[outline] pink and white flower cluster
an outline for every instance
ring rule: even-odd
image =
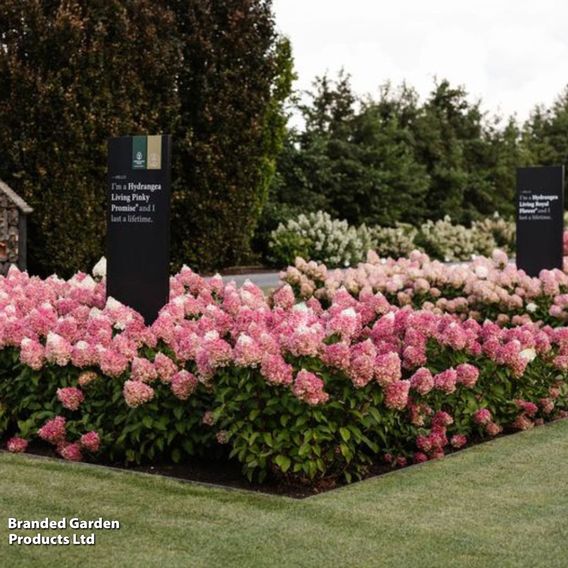
[[[55,446],[57,453],[66,460],[73,461],[83,461],[83,450],[93,453],[97,453],[100,448],[100,437],[98,433],[93,430],[82,435],[78,441],[74,442],[67,441],[66,420],[63,416],[57,416],[52,419],[46,421],[38,431],[38,436],[45,441]],[[11,451],[25,451],[26,446],[19,450],[10,449],[10,441],[7,448]],[[13,437],[11,441],[16,440]]]
[[[340,278],[328,275],[323,289],[329,296],[330,306],[325,310],[314,296],[305,303],[294,304],[292,287],[284,285],[269,298],[248,281],[240,289],[233,283],[224,284],[220,277],[205,279],[186,268],[171,279],[171,299],[152,326],[146,327],[140,315],[110,298],[104,300],[104,284],[80,273],[67,282],[52,276],[44,281],[13,269],[0,282],[0,346],[20,347],[20,360],[36,370],[47,364],[68,365],[84,369],[83,377],[93,378],[94,370],[110,377],[124,376],[124,399],[129,406],[137,407],[154,399],[154,381],[168,384],[173,394],[184,401],[195,389],[199,380],[206,383],[213,379],[217,370],[231,365],[258,369],[268,383],[287,386],[301,399],[317,405],[328,399],[321,378],[293,363],[302,358],[320,359],[331,370],[343,372],[358,389],[376,380],[385,390],[392,408],[405,408],[405,394],[410,387],[423,394],[433,388],[450,395],[459,384],[472,389],[480,374],[475,366],[467,363],[432,374],[426,369],[428,340],[475,357],[484,356],[520,376],[535,357],[548,353],[554,344],[558,346],[555,364],[560,371],[568,368],[568,340],[564,331],[527,323],[508,330],[489,322],[464,321],[434,309],[417,311],[392,307],[378,288],[405,288],[409,282],[426,276],[428,281],[448,282],[453,286],[475,286],[470,274],[483,268],[496,274],[497,268],[484,258],[467,267],[446,267],[414,253],[410,259],[376,264],[368,263]],[[506,267],[499,277],[502,283],[508,278],[537,293],[548,282],[553,288],[562,285],[564,273],[543,275],[540,280],[523,277]],[[78,387],[59,388],[58,397],[65,408],[77,411],[85,396]],[[159,350],[151,360],[141,355],[142,349]],[[403,371],[408,373],[409,384],[403,380]],[[162,344],[171,355],[159,351]]]
[[[374,252],[370,251],[366,262],[345,270],[329,270],[322,264],[296,259],[296,264],[280,274],[282,279],[294,287],[300,297],[306,299],[313,296],[320,300],[330,301],[339,290],[346,289],[356,298],[361,292],[372,293],[381,292],[393,303],[399,306],[411,305],[437,313],[454,313],[462,319],[469,317],[480,320],[488,317],[500,324],[517,325],[533,321],[543,320],[547,323],[561,325],[568,320],[568,256],[564,262],[564,270],[543,270],[537,278],[530,277],[510,263],[505,253],[496,249],[491,258],[477,257],[472,262],[450,265],[437,261],[433,261],[424,253],[416,251],[398,260],[378,258]]]

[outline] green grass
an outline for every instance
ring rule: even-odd
[[[410,468],[301,501],[244,492],[216,489],[167,479],[3,453],[0,457],[0,566],[5,567],[57,566],[210,567],[368,567],[523,566],[564,567],[568,566],[568,420],[471,448],[444,460]],[[7,546],[7,516],[27,519],[69,517],[119,519],[121,531],[98,531],[95,547],[37,547]]]

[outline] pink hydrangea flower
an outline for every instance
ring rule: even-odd
[[[215,419],[214,415],[212,411],[207,411],[203,414],[202,419],[202,423],[208,426],[210,426],[214,425],[215,421]]]
[[[151,382],[157,379],[158,375],[156,368],[152,362],[144,358],[139,357],[135,357],[132,361],[131,368],[131,380],[136,381]]]
[[[490,423],[492,419],[491,412],[485,408],[481,408],[474,413],[473,418],[474,422],[479,425],[486,425]]]
[[[78,379],[78,383],[81,387],[85,387],[91,384],[98,378],[98,374],[96,372],[92,371],[84,371],[79,375]]]
[[[71,357],[71,361],[74,366],[79,367],[83,367],[91,365],[96,362],[96,354],[94,350],[90,344],[83,340],[79,340],[72,348]]]
[[[476,384],[479,377],[479,369],[473,365],[466,363],[458,365],[456,368],[457,376],[457,383],[461,384],[468,388],[473,388]]]
[[[100,368],[103,374],[113,377],[117,377],[126,371],[129,365],[128,359],[120,353],[111,349],[102,348],[98,354]]]
[[[231,346],[225,341],[220,339],[217,332],[208,332],[203,339],[201,346],[198,350],[196,357],[196,361],[199,374],[206,378],[210,378],[213,374],[216,368],[225,366],[229,364],[233,355]]]
[[[39,342],[26,337],[21,341],[20,348],[20,361],[35,370],[38,370],[42,368],[44,361],[44,348]]]
[[[336,368],[345,372],[349,370],[350,364],[351,351],[348,343],[342,342],[324,346],[324,351],[322,357],[322,361],[329,367]],[[371,364],[374,366],[374,359]]]
[[[153,399],[155,393],[153,388],[147,384],[141,381],[127,380],[124,384],[123,393],[127,406],[134,408],[146,403]]]
[[[48,362],[63,366],[67,365],[70,359],[72,351],[72,346],[66,339],[52,332],[49,332],[47,338],[45,348],[45,357]]]
[[[568,371],[568,355],[558,355],[553,359],[553,363],[556,368],[562,371]]]
[[[385,389],[385,403],[388,408],[399,410],[405,409],[408,403],[408,397],[410,386],[410,381],[402,380],[386,384]]]
[[[429,436],[419,435],[416,439],[416,444],[419,449],[426,453],[429,453],[432,449],[432,441],[430,437]]]
[[[361,318],[352,306],[343,310],[328,321],[326,327],[326,332],[328,336],[339,334],[344,339],[350,339],[360,333],[361,329]]]
[[[234,349],[234,358],[235,364],[245,367],[255,367],[261,362],[263,355],[263,350],[257,342],[247,334],[241,334],[237,340]]]
[[[299,399],[312,406],[326,403],[330,396],[324,392],[324,382],[314,374],[302,369],[297,375],[292,390],[293,394]]]
[[[453,436],[452,436],[450,440],[450,442],[451,446],[457,449],[464,447],[467,443],[467,437],[464,435],[457,434]]]
[[[434,379],[429,369],[422,367],[415,372],[410,379],[411,388],[419,393],[419,394],[424,395],[428,394],[434,387]]]
[[[444,456],[443,448],[448,444],[448,441],[444,429],[437,429],[432,431],[429,435],[419,435],[416,439],[416,444],[419,450],[429,455],[431,459]]]
[[[78,409],[80,405],[84,400],[84,396],[81,390],[74,387],[58,388],[57,391],[57,397],[63,406],[63,407],[73,411]]]
[[[64,417],[60,416],[56,416],[56,417],[46,422],[38,431],[39,437],[44,440],[53,444],[61,443],[65,438],[66,434],[65,427],[66,421]]]
[[[265,353],[262,359],[261,368],[261,372],[264,378],[270,383],[278,385],[290,385],[293,381],[293,368],[283,359],[281,355],[269,353]]]
[[[533,417],[538,411],[538,406],[534,403],[528,401],[522,400],[515,400],[516,407],[523,411],[525,415],[529,417]]]
[[[79,443],[63,443],[58,446],[57,450],[60,455],[66,460],[71,461],[83,461],[83,456],[81,451],[81,447]]]
[[[415,452],[413,458],[414,463],[423,463],[427,461],[428,461],[428,457],[425,453],[421,452]]]
[[[453,424],[454,420],[451,415],[444,411],[439,411],[435,413],[432,419],[432,427],[445,427]]]
[[[486,433],[493,437],[498,435],[498,434],[502,432],[502,427],[498,424],[494,422],[491,421],[485,425]]]
[[[325,333],[320,323],[314,322],[311,326],[305,323],[301,323],[281,335],[281,341],[286,350],[295,356],[317,356],[322,348]]]
[[[535,424],[526,414],[519,414],[516,418],[512,425],[515,428],[521,430],[528,430],[533,428]]]
[[[457,373],[455,369],[450,368],[434,376],[434,387],[438,390],[445,392],[447,394],[451,394],[456,391]]]
[[[438,339],[443,345],[447,345],[455,350],[461,350],[465,348],[467,344],[467,337],[461,325],[455,322],[452,322],[439,334]]]
[[[95,431],[90,431],[90,432],[83,434],[80,439],[80,446],[90,452],[95,453],[99,451],[100,447],[100,438],[99,434]]]
[[[198,381],[194,375],[186,370],[181,370],[174,375],[171,381],[170,387],[174,395],[181,400],[187,400],[197,387]]]
[[[551,414],[555,407],[554,399],[546,397],[548,398],[542,398],[538,401],[542,409],[545,414]]]
[[[415,426],[420,427],[424,426],[425,422],[425,418],[430,412],[431,414],[431,409],[427,405],[421,404],[416,404],[409,398],[408,404],[408,408],[410,412],[410,419],[411,423]]]
[[[21,453],[25,452],[28,446],[28,441],[20,437],[11,437],[7,442],[6,447],[9,452],[16,453]]]
[[[282,308],[286,310],[290,309],[294,306],[295,302],[295,298],[293,290],[289,284],[285,284],[273,293],[272,298],[274,306]]]
[[[403,352],[403,363],[405,368],[409,369],[413,369],[421,366],[426,364],[427,360],[426,350],[424,346],[408,345]]]
[[[229,436],[227,431],[222,430],[218,432],[217,431],[216,437],[217,443],[221,444],[222,445],[227,444],[229,440]]]
[[[398,353],[393,352],[380,355],[378,355],[375,361],[375,378],[381,386],[385,386],[389,384],[400,380],[402,374],[401,371],[401,361]]]
[[[406,457],[402,456],[398,456],[395,461],[396,466],[399,467],[406,467],[408,463],[408,461]]]
[[[371,340],[367,340],[353,346],[350,353],[350,359],[348,373],[354,385],[358,388],[366,386],[373,378],[376,371],[376,360],[377,352]]]
[[[171,358],[166,355],[162,353],[157,353],[154,359],[154,366],[158,375],[158,376],[163,383],[170,383],[173,377],[178,371],[178,367]]]

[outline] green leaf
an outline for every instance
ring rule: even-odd
[[[275,462],[280,468],[284,473],[287,472],[291,465],[291,461],[288,457],[281,454],[275,458]]]
[[[340,443],[340,450],[343,456],[347,462],[349,462],[353,459],[353,454],[351,450],[347,445],[342,443],[341,445]]]
[[[370,407],[368,410],[369,413],[377,423],[380,423],[381,421],[381,416],[378,410],[374,407]]]
[[[266,431],[263,435],[264,442],[270,447],[274,446],[273,445],[273,442],[271,433],[267,432]]]
[[[350,431],[346,428],[345,427],[341,427],[339,430],[342,438],[345,442],[348,442],[351,436],[351,435]]]
[[[303,457],[309,454],[311,449],[311,446],[307,443],[305,443],[301,445],[298,451],[298,455],[301,457]]]

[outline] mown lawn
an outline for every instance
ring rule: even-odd
[[[344,567],[547,566],[568,566],[568,420],[472,448],[441,461],[424,464],[301,501],[244,492],[210,488],[167,479],[3,453],[0,457],[0,565],[5,568],[38,566],[77,567],[97,566],[170,567],[258,567]],[[96,547],[36,547],[8,546],[7,516],[27,519],[70,517],[119,519],[121,531],[98,531]]]

